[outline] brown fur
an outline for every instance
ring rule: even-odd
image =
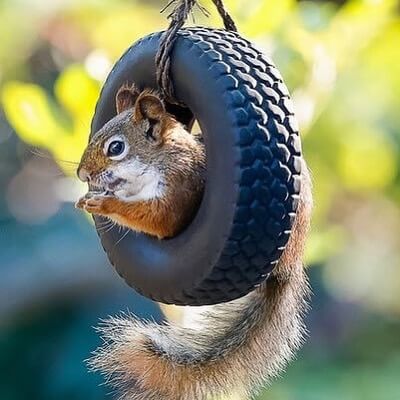
[[[117,93],[116,98],[116,106],[117,114],[119,114],[124,111],[127,110],[132,107],[135,103],[140,93],[139,91],[134,85],[124,84],[125,85],[121,86]]]
[[[109,382],[119,389],[122,400],[206,400],[234,392],[243,396],[251,394],[281,371],[302,343],[304,332],[302,319],[309,290],[302,262],[305,240],[309,225],[312,203],[310,178],[304,162],[299,207],[290,239],[278,264],[269,280],[242,299],[212,307],[203,316],[201,331],[168,324],[143,323],[130,316],[110,319],[101,330],[106,342],[90,361],[91,366],[107,375]],[[112,196],[90,193],[76,204],[90,212],[107,216],[123,225],[163,238],[173,236],[187,225],[200,201],[204,183],[204,149],[162,108],[156,94],[147,91],[142,94],[125,85],[118,93],[116,101],[120,114],[95,135],[83,157],[81,166],[97,176],[113,165],[98,148],[115,132],[124,131],[128,137],[136,156],[163,171],[166,181],[166,190],[162,198],[147,201],[127,202]],[[142,122],[149,118],[155,121],[154,142],[149,142],[144,139]]]
[[[302,319],[309,291],[307,280],[302,263],[305,240],[309,225],[312,201],[308,170],[304,167],[299,207],[294,226],[289,242],[271,278],[259,288],[242,299],[232,302],[211,307],[210,311],[204,315],[203,330],[194,330],[177,326],[166,325],[162,326],[151,323],[145,324],[131,317],[112,318],[102,330],[106,342],[91,361],[92,368],[102,371],[121,392],[124,400],[206,400],[234,392],[244,396],[253,394],[260,386],[279,374],[301,344],[304,334]]]
[[[160,239],[174,236],[178,233],[189,223],[192,216],[196,210],[201,198],[201,192],[196,196],[192,196],[188,199],[187,192],[176,193],[172,191],[167,194],[168,198],[130,203],[123,201],[111,196],[98,195],[91,193],[86,197],[80,199],[76,205],[79,208],[85,209],[89,213],[106,216],[117,222],[123,226],[129,227],[137,231],[144,232],[157,237]]]
[[[83,170],[95,178],[119,163],[111,160],[103,153],[103,146],[107,139],[120,132],[124,132],[130,144],[130,153],[127,158],[138,158],[146,165],[154,166],[164,178],[164,193],[162,197],[136,202],[125,201],[113,195],[92,191],[78,201],[76,206],[94,214],[105,216],[129,228],[161,238],[175,236],[186,226],[193,216],[201,200],[204,184],[205,158],[203,145],[169,114],[165,111],[165,107],[155,92],[147,90],[140,92],[133,86],[125,85],[118,92],[116,98],[116,107],[119,114],[94,135],[83,155],[78,170],[78,175]],[[151,121],[153,127],[151,140],[145,136],[146,121]]]

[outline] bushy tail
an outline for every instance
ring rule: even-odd
[[[90,361],[91,367],[106,374],[114,386],[121,392],[123,400],[206,400],[233,393],[246,396],[279,374],[301,344],[304,336],[303,316],[309,291],[308,282],[302,264],[304,243],[309,224],[311,205],[310,182],[307,171],[303,176],[302,194],[294,228],[288,244],[273,274],[265,284],[243,298],[229,303],[214,306],[202,318],[202,330],[191,329],[165,324],[143,323],[129,317],[112,318],[102,330],[105,343]]]

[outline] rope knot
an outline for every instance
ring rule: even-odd
[[[171,77],[171,53],[178,36],[177,33],[183,26],[187,19],[189,14],[192,13],[195,4],[208,17],[208,12],[205,8],[201,6],[197,0],[171,0],[161,12],[163,12],[172,5],[175,4],[173,11],[166,17],[171,20],[168,29],[164,32],[160,41],[160,45],[156,57],[156,66],[157,82],[162,95],[166,99],[171,103],[178,104],[175,98],[173,85]],[[212,0],[218,11],[223,21],[225,29],[231,31],[237,31],[235,23],[224,7],[222,0]]]

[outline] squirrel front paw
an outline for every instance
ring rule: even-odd
[[[76,207],[84,210],[92,214],[106,215],[109,214],[107,205],[113,197],[104,193],[92,192],[88,192],[86,195],[79,199],[75,206]]]

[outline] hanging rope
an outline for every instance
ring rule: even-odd
[[[157,82],[161,92],[164,98],[173,103],[177,103],[174,97],[174,90],[171,75],[171,53],[176,40],[178,36],[177,33],[183,26],[196,4],[202,12],[206,14],[203,7],[198,4],[196,0],[172,0],[162,11],[164,10],[173,4],[176,4],[173,10],[168,16],[171,21],[169,26],[162,36],[158,52],[156,56]],[[237,31],[235,23],[224,7],[223,0],[212,0],[218,11],[223,21],[225,29],[231,31]]]

